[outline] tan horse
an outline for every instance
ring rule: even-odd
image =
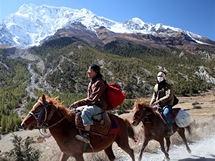
[[[170,145],[170,136],[167,135],[167,126],[161,115],[153,110],[150,106],[143,103],[139,103],[135,102],[133,109],[133,116],[132,121],[131,121],[134,126],[136,126],[141,122],[143,123],[144,133],[144,140],[140,153],[139,157],[139,161],[141,161],[141,160],[143,153],[144,150],[150,140],[155,140],[159,142],[161,147],[162,152],[165,154],[165,159],[168,160],[169,160],[169,155],[168,153]],[[187,143],[185,135],[185,128],[183,128],[178,127],[174,121],[173,126],[173,130],[175,134],[176,130],[183,140],[186,146],[188,152],[191,153],[191,151]],[[167,150],[165,150],[164,143],[164,137],[166,140]],[[191,133],[189,125],[186,129],[188,130],[189,134]],[[173,109],[173,114],[175,110],[176,109]]]
[[[135,161],[134,154],[133,150],[130,147],[128,143],[128,135],[134,139],[134,132],[129,122],[120,118],[115,116],[117,118],[119,127],[121,132],[117,134],[109,134],[106,138],[98,135],[93,135],[91,138],[91,143],[92,147],[90,146],[85,147],[84,143],[76,139],[75,136],[80,132],[76,129],[75,122],[75,112],[72,111],[64,107],[57,99],[53,98],[46,99],[45,95],[42,95],[26,117],[22,120],[21,126],[25,129],[31,130],[35,128],[49,128],[50,132],[56,141],[62,152],[60,160],[62,161],[66,161],[70,156],[74,157],[78,161],[84,161],[83,154],[84,152],[88,153],[101,151],[104,150],[110,161],[113,161],[115,158],[114,154],[112,150],[112,145],[115,141],[123,150],[129,154],[133,161]]]

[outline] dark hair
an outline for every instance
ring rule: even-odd
[[[100,73],[100,67],[98,65],[94,64],[90,66],[90,69],[93,69],[96,73]]]
[[[97,74],[95,78],[97,79],[98,78],[102,78],[103,77],[101,73],[100,72],[100,67],[98,65],[94,64],[90,66],[90,69],[94,70]]]

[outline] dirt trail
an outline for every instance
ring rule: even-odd
[[[180,103],[176,106],[186,110],[192,117],[192,134],[190,137],[186,132],[187,140],[192,151],[191,155],[187,152],[182,140],[178,134],[174,134],[171,138],[171,145],[169,153],[170,157],[172,161],[211,161],[215,161],[215,103],[215,91],[211,91],[194,97],[180,97]],[[15,133],[15,134],[24,138],[28,136],[32,136],[36,142],[32,145],[37,148],[46,153],[42,153],[40,160],[43,161],[58,161],[60,156],[60,150],[55,141],[53,137],[47,138],[41,138],[41,135],[37,129],[32,131],[20,131]],[[164,156],[160,149],[159,144],[155,141],[150,141],[143,155],[143,159],[141,160],[152,161],[163,160]],[[2,152],[8,151],[13,147],[11,142],[12,134],[8,134],[10,135],[1,136],[0,143],[0,149]],[[130,161],[129,156],[123,151],[114,143],[114,153],[116,156],[116,161]],[[86,161],[102,161],[107,159],[103,151],[98,153],[92,154],[84,154]],[[138,158],[140,148],[142,144],[143,138],[140,137],[137,143],[135,143],[130,139],[130,146],[134,149],[135,153],[135,157]],[[131,113],[120,115],[122,117],[131,118]],[[137,132],[141,129],[141,125],[135,128]],[[74,161],[74,159],[70,158],[69,161]]]
[[[175,107],[179,107],[185,110],[190,114],[192,118],[192,122],[191,126],[192,130],[192,134],[190,137],[186,131],[187,140],[192,152],[191,154],[188,153],[182,140],[178,134],[174,134],[171,138],[171,145],[169,153],[170,159],[173,161],[193,161],[191,160],[200,161],[215,161],[215,103],[215,90],[211,90],[213,91],[203,93],[203,94],[193,97],[179,97],[180,103]],[[159,144],[155,141],[150,141],[143,155],[142,161],[154,161],[163,160],[164,154],[161,152]],[[141,138],[139,143],[132,145],[134,149],[136,154],[136,158],[138,158],[139,153],[143,138]],[[130,161],[130,158],[123,152],[122,152],[125,156],[116,160],[118,161],[125,160]],[[128,114],[124,114],[124,117],[128,118],[131,116]],[[146,100],[150,100],[150,98],[146,98]],[[137,130],[140,130],[140,128],[137,127]]]
[[[190,155],[186,150],[186,149],[184,145],[172,145],[169,152],[170,158],[171,161],[215,161],[215,135],[214,135],[207,138],[197,141],[194,143],[192,143],[189,145],[192,151],[192,152]],[[142,160],[143,161],[160,161],[164,159],[164,155],[161,151],[160,149],[155,149],[153,150],[149,150],[145,152],[144,153]],[[132,160],[128,157],[130,156],[126,156],[118,159],[115,161],[130,161]],[[136,155],[136,158],[138,158],[138,155]]]

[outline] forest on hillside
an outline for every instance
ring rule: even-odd
[[[100,65],[104,78],[108,82],[118,82],[122,88],[126,93],[126,102],[117,109],[131,108],[134,99],[151,95],[152,89],[156,81],[156,73],[161,70],[166,70],[168,82],[173,85],[177,95],[190,95],[205,91],[215,86],[215,85],[199,78],[196,74],[200,66],[204,66],[207,71],[211,76],[215,77],[215,65],[214,60],[208,59],[203,55],[195,53],[188,53],[181,50],[174,49],[174,52],[169,52],[157,49],[149,48],[139,45],[112,43],[107,45],[103,48],[94,48],[82,42],[76,42],[67,38],[65,39],[60,39],[45,43],[40,46],[27,49],[30,53],[38,56],[43,60],[45,67],[43,71],[36,65],[38,62],[22,59],[12,59],[8,57],[4,50],[0,50],[0,92],[1,96],[0,101],[0,133],[6,133],[17,130],[21,120],[16,111],[21,107],[25,107],[25,114],[30,110],[36,101],[36,98],[32,98],[26,90],[30,83],[31,74],[28,70],[28,65],[31,64],[34,71],[38,74],[38,79],[36,82],[40,88],[45,90],[36,89],[32,89],[38,98],[42,93],[52,96],[59,96],[59,99],[67,106],[74,101],[86,96],[87,85],[89,81],[86,76],[86,71],[90,65],[95,63]],[[45,78],[48,83],[52,86],[52,89],[46,89],[43,82],[39,81],[39,78]],[[215,54],[211,52],[208,54]]]

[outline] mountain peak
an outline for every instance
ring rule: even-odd
[[[141,24],[146,24],[139,18],[135,17],[130,20],[134,22],[134,23]]]
[[[26,13],[30,13],[28,12],[34,10],[37,6],[33,4],[23,4],[18,10],[17,12],[20,13],[25,14]]]
[[[154,35],[159,34],[164,34],[164,36],[173,36],[170,34],[179,31],[183,31],[176,28],[160,24],[153,25],[153,24],[143,22],[140,18],[135,17],[129,20],[124,23],[117,22],[104,17],[98,16],[89,10],[85,8],[79,10],[65,7],[59,7],[49,6],[45,5],[37,6],[33,4],[25,4],[20,7],[18,11],[5,18],[2,25],[4,27],[0,28],[0,44],[6,42],[2,39],[6,37],[8,45],[19,46],[26,46],[39,45],[45,39],[55,34],[56,31],[73,23],[80,23],[84,25],[87,29],[94,32],[102,26],[113,32],[118,33],[128,33],[130,34],[135,33],[150,34]],[[193,37],[194,40],[197,36],[200,42],[201,37],[194,34],[187,34],[188,32],[183,32],[186,34]]]
[[[85,8],[83,8],[79,10],[79,13],[83,13],[85,15],[96,15],[94,13],[89,10]]]

